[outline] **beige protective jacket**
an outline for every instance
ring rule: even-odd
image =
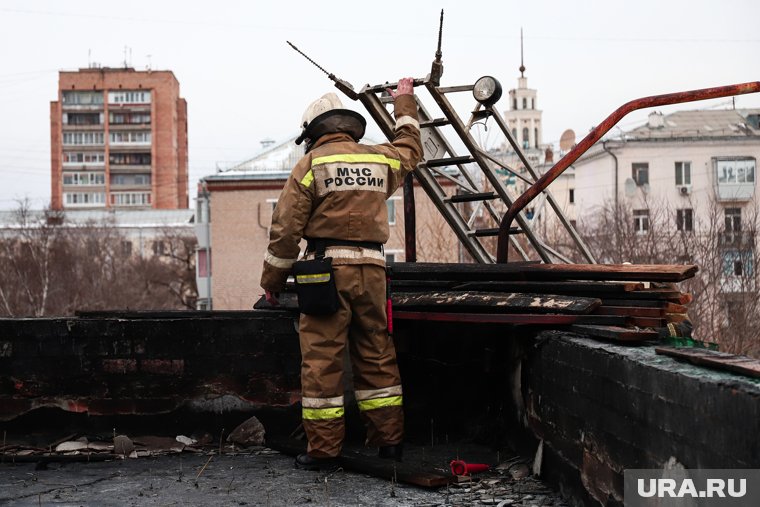
[[[303,237],[314,239],[331,239],[383,243],[388,240],[389,232],[386,201],[402,183],[405,176],[414,169],[421,158],[422,152],[416,102],[412,95],[401,95],[395,100],[394,111],[396,119],[394,142],[377,145],[364,145],[356,143],[347,133],[326,134],[315,143],[315,147],[298,162],[287,181],[273,213],[269,247],[265,256],[261,285],[264,289],[274,292],[281,291],[300,252],[299,243]],[[368,264],[385,265],[385,258],[380,251],[356,247],[329,247],[325,255],[333,258],[333,264]]]

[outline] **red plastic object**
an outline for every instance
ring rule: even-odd
[[[490,469],[490,465],[486,464],[472,463],[468,463],[462,460],[452,460],[450,463],[450,467],[453,475],[461,476],[464,475],[470,475],[474,473],[478,473],[486,471]]]

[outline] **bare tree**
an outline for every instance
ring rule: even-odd
[[[639,264],[695,264],[700,268],[695,277],[682,283],[680,289],[694,296],[688,312],[694,327],[694,336],[703,341],[719,343],[722,351],[760,356],[760,327],[755,322],[760,306],[756,272],[757,256],[756,234],[760,220],[755,204],[744,207],[751,212],[742,218],[741,231],[727,230],[722,206],[715,201],[709,202],[709,210],[704,216],[687,218],[682,207],[680,215],[667,201],[655,202],[645,199],[641,207],[647,214],[637,214],[628,206],[608,202],[589,215],[595,218],[581,225],[580,231],[600,263],[632,262]],[[696,207],[688,202],[689,210]]]
[[[48,211],[33,213],[26,202],[21,202],[15,213],[16,223],[0,237],[0,264],[7,268],[0,271],[0,316],[61,316],[72,315],[78,310],[161,310],[194,308],[196,294],[194,268],[195,237],[168,230],[163,231],[155,241],[163,246],[155,255],[144,255],[140,252],[132,252],[130,243],[114,224],[110,222],[78,224],[67,223],[63,214]]]

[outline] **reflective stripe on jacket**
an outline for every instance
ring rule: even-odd
[[[405,176],[415,168],[422,155],[416,102],[412,96],[403,95],[395,99],[396,132],[393,142],[377,145],[357,144],[347,133],[326,134],[315,143],[315,147],[297,163],[286,183],[273,213],[270,240],[264,262],[261,285],[264,289],[276,292],[282,290],[292,265],[297,259],[300,251],[299,243],[304,236],[311,238],[325,238],[384,243],[388,240],[389,232],[386,201],[402,183]],[[373,264],[384,266],[384,259],[374,255],[361,256],[361,250],[342,246],[340,250],[355,250],[360,252],[333,258],[333,264]]]

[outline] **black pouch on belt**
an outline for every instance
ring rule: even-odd
[[[339,307],[339,303],[331,257],[324,257],[325,247],[320,245],[313,260],[299,261],[293,264],[293,272],[298,300],[299,311],[304,314],[311,315],[330,315],[336,313]]]

